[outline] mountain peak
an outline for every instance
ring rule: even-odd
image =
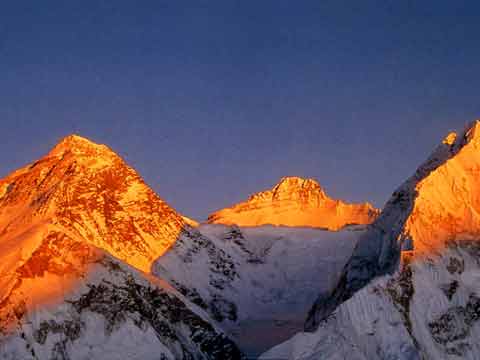
[[[323,190],[318,182],[314,179],[291,176],[287,176],[280,179],[280,180],[271,190],[273,198],[278,200],[287,197],[293,200],[297,199],[304,203],[312,200],[316,202],[321,201],[327,198],[326,194]],[[260,194],[262,197],[266,192],[261,192],[252,196],[252,198]]]
[[[281,178],[277,185],[273,188],[275,189],[286,188],[314,188],[321,189],[321,187],[319,183],[315,180],[310,178],[304,178],[293,176],[288,176]]]
[[[235,224],[241,226],[256,226],[268,224],[274,225],[315,227],[326,228],[330,230],[337,230],[349,224],[368,224],[376,218],[379,212],[368,203],[358,204],[350,204],[342,201],[329,198],[316,180],[289,176],[281,179],[272,189],[256,193],[251,196],[245,201],[211,214],[208,218],[209,223]]]
[[[443,144],[451,146],[456,142],[458,135],[456,132],[450,132],[443,140],[442,142]]]
[[[60,229],[68,234],[76,234],[81,240],[107,251],[116,257],[143,271],[149,271],[151,262],[166,251],[176,240],[183,228],[183,222],[179,214],[154,193],[134,169],[124,162],[121,157],[104,145],[100,145],[78,135],[70,135],[60,141],[46,156],[15,172],[0,181],[0,230],[4,237],[26,227],[24,217]]]
[[[97,154],[100,152],[111,151],[107,146],[102,144],[98,144],[86,138],[76,134],[70,134],[59,141],[49,153],[50,156],[63,156],[66,152],[71,152],[75,154],[83,154],[92,155]]]

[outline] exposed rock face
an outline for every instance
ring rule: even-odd
[[[480,355],[479,288],[478,274],[480,270],[480,192],[478,172],[480,168],[480,122],[476,121],[459,135],[450,134],[416,173],[395,192],[380,216],[360,239],[338,285],[333,292],[321,295],[311,312],[305,328],[313,333],[300,334],[265,354],[263,358],[316,359],[478,359]]]
[[[177,238],[182,230],[184,220],[151,190],[134,170],[124,163],[122,159],[104,145],[98,145],[78,136],[69,136],[62,141],[46,156],[32,164],[17,171],[0,181],[0,229],[1,233],[0,252],[4,254],[2,247],[7,241],[21,235],[30,226],[44,227],[48,225],[58,228],[63,232],[80,237],[88,243],[106,250],[113,255],[142,270],[148,272],[152,262],[167,250]]]
[[[379,211],[368,203],[358,204],[349,204],[342,201],[329,198],[325,192],[315,180],[295,177],[284,177],[273,189],[252,195],[248,200],[228,208],[216,212],[209,216],[208,222],[230,225],[235,224],[241,226],[256,226],[268,224],[290,226],[303,226],[325,228],[331,230],[337,230],[347,225],[354,224],[370,224],[378,215]]]
[[[57,145],[47,156],[0,181],[0,358],[5,359],[209,359],[242,358],[240,351],[212,322],[204,312],[163,281],[143,274],[132,267],[148,272],[152,262],[167,250],[180,237],[189,233],[181,217],[144,184],[141,178],[114,153],[105,146],[96,144],[77,136],[70,136]],[[110,254],[124,261],[114,259]]]

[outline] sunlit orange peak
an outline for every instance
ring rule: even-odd
[[[43,158],[17,171],[0,181],[0,246],[20,233],[39,226],[53,226],[57,231],[74,236],[76,240],[104,249],[113,255],[142,270],[148,272],[152,262],[165,252],[178,238],[184,223],[180,215],[154,193],[145,183],[142,178],[117,155],[106,146],[97,144],[78,135],[70,135],[62,140]],[[33,252],[40,238],[31,243]],[[21,256],[28,257],[28,253]]]
[[[50,156],[61,155],[69,151],[77,154],[88,153],[92,153],[104,151],[111,151],[107,146],[102,144],[98,144],[84,137],[74,134],[70,134],[72,135],[67,136],[61,140],[59,142],[49,153]]]
[[[378,216],[379,211],[368,203],[356,204],[349,204],[342,201],[329,198],[318,182],[313,179],[306,179],[298,177],[290,176],[281,179],[272,189],[254,194],[248,200],[216,212],[209,216],[208,223],[235,224],[241,226],[256,226],[268,224],[275,225],[316,227],[325,228],[332,230],[337,230],[349,224],[369,224]]]

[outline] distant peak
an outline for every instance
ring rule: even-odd
[[[450,146],[454,144],[457,138],[457,133],[455,132],[451,132],[443,139],[442,143]]]
[[[67,136],[60,140],[56,146],[50,151],[49,155],[54,156],[62,155],[68,152],[72,152],[76,154],[95,154],[101,151],[107,151],[110,149],[108,147],[102,144],[98,144],[84,137],[80,136],[76,134],[72,134]]]
[[[272,189],[274,193],[285,191],[291,191],[312,190],[320,192],[324,192],[323,191],[320,185],[316,180],[308,178],[304,178],[292,176],[288,176],[280,179],[277,185],[275,185]]]
[[[298,183],[307,181],[311,181],[315,182],[316,181],[312,179],[308,179],[296,176],[285,176],[280,179],[279,183]]]
[[[282,187],[286,186],[291,187],[291,186],[298,187],[311,186],[311,185],[315,186],[320,187],[319,183],[316,180],[308,178],[304,178],[293,176],[287,176],[282,178],[281,178],[276,187]]]
[[[62,139],[61,142],[88,142],[92,143],[92,141],[88,139],[77,134],[70,134]]]
[[[97,144],[91,140],[85,137],[75,134],[71,134],[61,139],[57,145],[57,146],[70,147],[94,146],[99,146],[99,144]]]
[[[379,212],[368,203],[354,204],[346,203],[340,200],[331,199],[316,180],[309,178],[304,178],[293,176],[282,177],[272,189],[253,194],[245,201],[215,212],[209,216],[207,222],[212,223],[243,226],[257,226],[266,224],[287,226],[316,227],[332,230],[338,230],[349,224],[369,224],[377,217]]]

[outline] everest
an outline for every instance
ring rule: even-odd
[[[63,140],[43,158],[0,180],[0,359],[239,359],[243,356],[238,348],[214,323],[204,311],[189,301],[166,282],[149,274],[151,264],[187,231],[182,217],[157,196],[129,166],[106,146],[96,144],[78,136],[70,136]]]

